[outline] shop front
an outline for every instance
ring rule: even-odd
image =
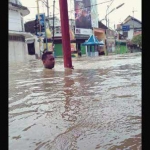
[[[100,28],[94,28],[93,31],[94,35],[96,36],[99,41],[103,41],[105,44],[106,40],[105,30]],[[107,55],[106,50],[106,45],[102,46],[98,46],[99,55],[105,55],[103,54]]]

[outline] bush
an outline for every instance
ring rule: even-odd
[[[135,36],[134,36],[132,40],[132,43],[137,45],[142,46],[142,34],[139,35]]]

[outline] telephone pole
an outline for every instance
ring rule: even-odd
[[[132,18],[133,22],[133,37],[134,35],[134,12],[138,12],[135,10],[134,11],[134,7],[132,13],[133,11],[133,20]]]
[[[40,33],[39,38],[39,50],[41,51],[42,44],[41,33],[41,27],[40,25],[40,30],[39,35]],[[38,20],[40,22],[39,9],[39,2],[38,4],[39,0],[37,0],[37,8]],[[40,52],[40,54],[41,54],[41,53]]]
[[[47,16],[49,19],[49,1],[47,0]]]
[[[55,29],[54,25],[56,24],[54,24],[55,18],[54,20],[55,12],[55,0],[53,0],[53,41],[52,45],[54,49],[54,35]]]
[[[105,17],[106,21],[106,28],[107,26],[107,14],[109,7],[107,4],[106,15]]]
[[[71,69],[73,68],[72,64],[71,51],[70,40],[69,27],[68,12],[68,7],[67,0],[59,0],[60,12],[61,23],[62,39],[63,51],[64,63],[64,67],[67,68],[71,68]]]

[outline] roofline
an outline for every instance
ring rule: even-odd
[[[30,12],[28,8],[24,6],[19,5],[11,2],[8,3],[12,5],[8,6],[10,7],[19,9],[22,15],[22,16],[26,16],[26,15],[30,14]]]
[[[142,31],[142,28],[140,27],[133,27],[135,28],[131,27],[129,28],[132,29],[141,29]],[[116,31],[123,31],[122,28],[120,29],[116,29]]]
[[[131,19],[132,19],[142,24],[142,22],[135,18],[129,15],[130,16],[126,17],[126,19],[124,19],[124,21],[119,25],[122,25],[126,23],[129,22],[127,21],[124,23],[123,23],[128,17],[131,17]]]
[[[34,35],[28,32],[21,32],[17,31],[9,30],[9,35],[21,35],[25,37],[26,38],[33,37]]]

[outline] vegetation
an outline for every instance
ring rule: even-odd
[[[142,34],[136,36],[134,36],[132,40],[132,43],[140,46],[141,48],[142,46]]]

